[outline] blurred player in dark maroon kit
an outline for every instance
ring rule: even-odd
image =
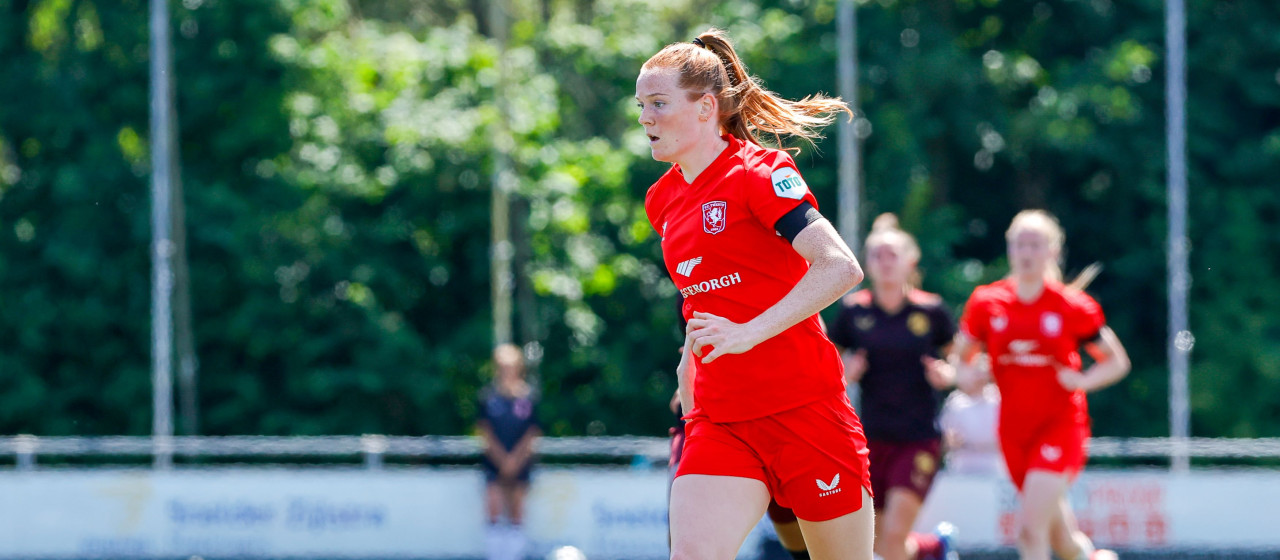
[[[877,218],[865,244],[867,270],[873,288],[852,293],[842,300],[840,313],[830,327],[830,337],[842,350],[847,381],[860,384],[862,418],[870,452],[871,477],[877,514],[875,552],[886,560],[941,560],[949,553],[951,529],[948,523],[939,527],[939,534],[919,534],[911,531],[938,469],[941,457],[941,436],[937,422],[941,391],[954,385],[954,370],[943,358],[949,350],[955,331],[954,320],[939,296],[918,290],[920,249],[912,236],[898,227],[896,217],[886,213]]]
[[[670,521],[673,559],[726,559],[734,557],[746,536],[764,513],[771,497],[796,511],[813,559],[872,559],[873,522],[865,447],[860,424],[847,398],[838,353],[823,332],[816,314],[862,280],[862,268],[831,225],[818,213],[816,201],[787,152],[761,146],[756,135],[815,137],[813,129],[831,123],[833,113],[850,111],[843,102],[818,95],[792,102],[765,91],[743,66],[724,32],[713,29],[699,35],[693,43],[671,44],[646,61],[637,80],[636,98],[654,159],[674,164],[647,192],[645,207],[650,223],[660,235],[664,262],[684,301],[682,313],[688,322],[684,352],[676,373],[687,422],[683,456],[671,492]]]
[[[965,308],[952,359],[961,377],[983,374],[967,365],[984,347],[989,355],[991,373],[1001,393],[998,429],[1002,453],[1011,478],[1022,496],[1018,547],[1022,560],[1049,560],[1051,551],[1064,560],[1116,558],[1111,550],[1096,550],[1087,536],[1079,530],[1066,498],[1067,489],[1085,465],[1090,423],[1085,394],[1114,384],[1126,375],[1131,367],[1125,349],[1105,321],[1100,305],[1080,289],[1062,284],[1059,263],[1065,236],[1056,219],[1045,211],[1033,210],[1018,213],[1006,233],[1011,273],[1006,279],[975,289]],[[1093,356],[1094,364],[1082,371],[1081,345]]]

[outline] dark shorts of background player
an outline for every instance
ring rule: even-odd
[[[893,488],[902,488],[912,491],[923,502],[930,489],[938,469],[941,456],[941,446],[940,439],[934,439],[906,442],[898,442],[879,440],[868,440],[868,446],[870,453],[870,475],[876,510],[883,510],[887,501],[889,491]]]
[[[486,484],[493,484],[507,481],[500,479],[499,470],[487,457],[483,457],[481,463],[482,469],[484,473]],[[532,463],[526,463],[513,480],[515,482],[521,485],[529,485],[531,480]]]
[[[686,429],[687,437],[676,477],[692,474],[752,478],[762,481],[778,504],[793,509],[799,518],[811,521],[824,521],[858,511],[863,507],[863,488],[869,489],[866,445],[860,422],[842,391],[829,397],[766,417],[738,422],[716,423],[703,416],[690,417]]]

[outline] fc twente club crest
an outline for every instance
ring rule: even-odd
[[[703,204],[702,209],[704,231],[709,234],[717,234],[725,229],[727,204],[723,201],[712,201]]]

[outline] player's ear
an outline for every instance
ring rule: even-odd
[[[699,120],[704,122],[709,120],[717,114],[717,100],[711,93],[704,93],[699,100]]]

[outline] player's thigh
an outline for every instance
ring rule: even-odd
[[[670,518],[673,559],[690,560],[729,560],[734,558],[749,532],[762,517],[770,500],[768,489],[762,481],[750,478],[727,476],[689,474],[677,477],[672,484]]]
[[[768,515],[773,525],[779,541],[784,548],[790,551],[800,551],[806,549],[802,533],[796,516],[793,511],[778,504],[776,500],[769,503],[768,510]]]
[[[862,487],[863,499],[863,506],[854,512],[825,521],[807,521],[800,518],[800,524],[810,556],[816,560],[871,560],[873,556],[874,526],[875,520],[871,497],[867,489]]]
[[[1036,469],[1032,469],[1027,472],[1023,487],[1022,503],[1024,528],[1046,535],[1053,523],[1062,519],[1061,509],[1068,484],[1068,476],[1062,473]]]
[[[922,505],[922,501],[918,494],[912,490],[901,487],[892,487],[889,491],[885,501],[885,505],[877,522],[878,528],[877,534],[899,538],[904,538],[911,531]]]

